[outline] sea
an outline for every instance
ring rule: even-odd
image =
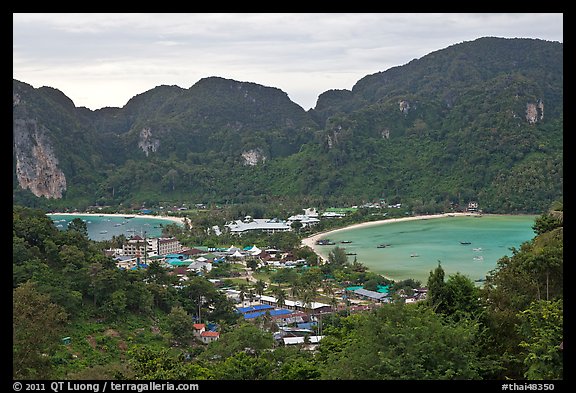
[[[49,216],[53,221],[58,229],[63,230],[67,228],[69,222],[76,218],[80,218],[86,223],[89,239],[97,241],[110,240],[114,236],[118,236],[122,234],[129,238],[134,235],[138,235],[142,237],[160,237],[162,233],[162,229],[161,225],[165,226],[176,222],[167,219],[143,217],[127,215],[123,216],[89,215],[67,215],[50,214]]]
[[[334,245],[315,245],[314,250],[326,259],[334,247],[344,248],[351,263],[355,258],[373,272],[381,274],[396,281],[412,278],[426,285],[429,275],[440,263],[445,273],[445,280],[452,274],[461,273],[480,285],[488,273],[495,268],[500,258],[513,255],[512,248],[519,249],[522,243],[529,241],[536,235],[532,228],[538,215],[497,215],[486,214],[480,215],[446,217],[386,223],[365,227],[346,229],[327,234],[320,239],[329,239]]]

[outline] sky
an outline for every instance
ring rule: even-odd
[[[483,37],[532,38],[563,43],[563,13],[173,13],[13,13],[13,78],[36,87],[49,86],[61,91],[78,106],[94,110],[106,107],[122,107],[133,97],[161,85],[174,85],[188,89],[201,79],[214,76],[278,88],[288,94],[289,98],[306,110],[315,107],[319,94],[332,89],[351,89],[362,77],[400,66],[446,47]]]

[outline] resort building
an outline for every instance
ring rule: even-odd
[[[182,246],[176,238],[159,238],[155,239],[157,243],[156,247],[158,255],[165,255],[173,253],[178,253],[182,251]]]
[[[294,215],[288,218],[288,220],[291,224],[296,221],[298,221],[302,224],[302,228],[311,226],[316,224],[321,221],[317,217],[313,217],[301,214],[297,215]]]
[[[182,247],[178,240],[174,238],[148,238],[144,239],[138,235],[133,235],[123,246],[122,251],[122,255],[129,256],[148,256],[148,257],[160,255],[165,255],[173,253],[177,253],[181,251]]]
[[[123,244],[122,251],[123,256],[144,256],[149,250],[146,249],[146,243],[142,237],[135,235],[130,238],[127,242]]]
[[[241,234],[248,231],[261,231],[267,233],[284,232],[292,230],[291,223],[283,220],[275,219],[254,219],[250,216],[246,216],[243,220],[237,220],[225,225],[231,233],[237,234]]]

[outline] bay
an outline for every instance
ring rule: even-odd
[[[66,214],[49,214],[48,216],[53,220],[58,229],[65,230],[69,222],[76,218],[80,218],[86,223],[89,239],[97,241],[110,240],[114,236],[124,235],[128,238],[134,235],[138,235],[142,237],[160,237],[162,233],[161,225],[165,225],[177,223],[171,219],[153,218],[146,216],[132,216],[128,215],[124,216],[88,214],[77,214],[72,215]]]
[[[426,285],[429,275],[440,263],[445,272],[445,277],[458,272],[475,281],[484,279],[489,272],[497,266],[497,261],[504,256],[512,256],[512,248],[520,249],[521,244],[532,239],[535,235],[532,228],[537,215],[485,215],[479,216],[468,216],[448,217],[392,222],[357,228],[343,229],[325,234],[320,238],[334,241],[334,245],[313,246],[314,250],[325,259],[334,247],[344,248],[349,255],[350,262],[355,258],[370,270],[395,280],[414,279]],[[386,247],[379,248],[380,244]]]

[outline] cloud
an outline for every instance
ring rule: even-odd
[[[102,14],[13,14],[13,77],[36,87],[47,85],[61,90],[78,105],[95,109],[105,106],[123,106],[132,97],[161,84],[174,84],[187,89],[203,77],[218,76],[280,88],[305,109],[313,107],[319,94],[330,89],[351,89],[355,82],[367,75],[405,64],[413,59],[458,43],[486,36],[538,38],[562,42],[563,21],[562,14],[525,13],[521,14],[455,14],[301,13],[258,13],[136,14],[124,13]]]

